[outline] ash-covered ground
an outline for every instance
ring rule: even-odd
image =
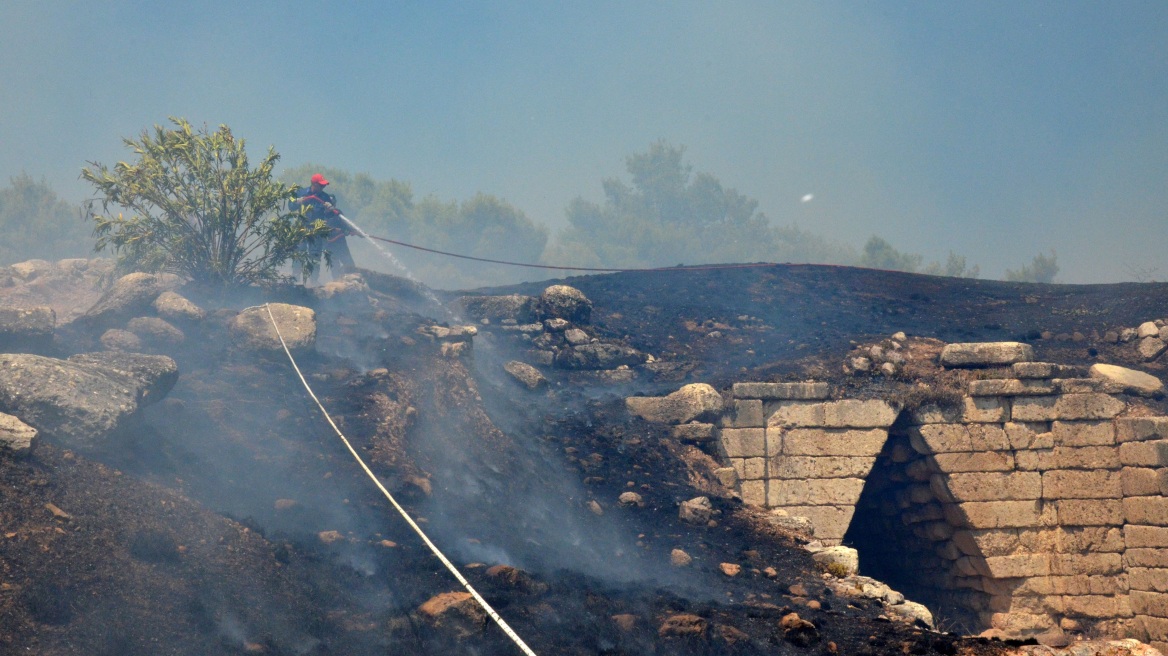
[[[401,279],[367,273],[368,289],[321,298],[296,287],[240,299],[180,290],[211,313],[186,329],[183,344],[157,349],[176,359],[181,375],[171,393],[110,442],[81,449],[44,434],[27,457],[0,456],[0,654],[518,654],[499,628],[462,606],[432,616],[419,609],[438,594],[462,590],[360,470],[307,395],[286,359],[235,349],[226,325],[241,308],[267,300],[310,306],[317,311],[317,348],[297,361],[326,408],[393,494],[538,654],[989,654],[1009,649],[1004,643],[959,636],[970,628],[939,621],[936,632],[890,618],[877,602],[833,595],[797,535],[782,533],[731,496],[712,494],[716,519],[704,527],[679,521],[678,503],[711,492],[704,477],[712,456],[625,412],[625,396],[668,392],[688,382],[707,382],[721,389],[736,381],[819,379],[872,395],[904,381],[845,375],[842,366],[853,346],[897,332],[948,341],[1021,340],[1033,343],[1043,361],[1138,363],[1130,344],[1112,343],[1106,333],[1163,316],[1168,285],[1029,285],[819,266],[777,266],[752,269],[629,273],[535,283],[473,294],[538,294],[551,283],[571,284],[593,301],[588,336],[654,356],[656,367],[635,366],[616,376],[540,365],[548,386],[529,391],[502,370],[508,361],[530,359],[532,344],[517,330],[477,323],[478,335],[456,349],[432,327],[470,324],[454,294],[439,294],[443,307]],[[71,324],[61,327],[49,354],[57,356],[100,349],[93,332]],[[6,298],[26,303],[64,294],[72,306],[88,298],[84,291],[50,288]],[[781,619],[793,612],[810,624],[793,631]],[[675,548],[693,558],[686,568],[670,563]],[[641,503],[620,504],[620,494],[632,491]],[[736,577],[722,572],[723,563],[741,567]]]

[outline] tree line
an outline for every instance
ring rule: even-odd
[[[90,257],[94,245],[113,249],[124,262],[137,266],[186,271],[190,276],[228,280],[223,267],[244,267],[249,254],[264,258],[263,275],[240,280],[257,282],[277,275],[277,265],[297,256],[293,245],[315,228],[302,230],[284,202],[313,173],[324,172],[343,212],[370,233],[430,248],[482,258],[564,266],[634,268],[738,262],[776,262],[841,264],[955,277],[979,277],[980,269],[952,250],[945,262],[925,262],[921,255],[901,251],[875,234],[859,250],[791,224],[776,224],[758,209],[758,202],[685,162],[685,148],[661,141],[625,158],[626,176],[602,179],[603,201],[596,202],[577,197],[565,208],[566,226],[553,233],[506,200],[484,192],[462,201],[416,196],[406,180],[382,180],[330,166],[304,165],[285,170],[276,180],[272,175],[278,155],[272,149],[256,168],[249,166],[243,142],[222,125],[217,131],[195,129],[179,118],[171,129],[158,126],[124,142],[139,155],[139,161],[108,168],[93,162],[82,174],[98,191],[87,212],[60,199],[46,183],[21,174],[0,190],[0,225],[8,238],[0,246],[0,265],[35,258]],[[453,289],[505,284],[545,277],[548,272],[440,257],[393,246],[390,251],[414,276],[432,286]],[[1010,281],[1052,282],[1060,269],[1053,251],[1005,274]],[[370,245],[352,243],[364,266],[396,272]],[[185,197],[163,193],[178,180],[193,180],[215,193]],[[193,258],[236,258],[191,274]],[[132,211],[129,217],[114,212],[118,207]]]

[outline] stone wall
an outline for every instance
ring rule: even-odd
[[[827,544],[856,541],[864,564],[864,543],[878,551],[883,532],[889,558],[898,555],[919,588],[934,591],[933,599],[958,607],[982,626],[1016,637],[1095,629],[1112,634],[1127,633],[1164,649],[1168,640],[1168,417],[1129,417],[1122,386],[1095,378],[1058,378],[1068,371],[1056,365],[1025,362],[1013,364],[1013,378],[971,380],[959,407],[904,411],[882,400],[829,400],[832,391],[826,383],[735,383],[718,432],[719,450],[738,476],[738,489],[745,502],[812,518],[816,537]],[[862,518],[853,519],[863,495]],[[905,588],[909,596],[929,597]]]

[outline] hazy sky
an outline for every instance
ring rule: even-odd
[[[70,201],[89,193],[76,177],[88,159],[110,164],[127,156],[119,140],[176,114],[199,124],[228,124],[259,153],[274,144],[288,166],[314,162],[411,182],[416,194],[463,200],[479,190],[505,197],[537,221],[562,226],[564,208],[573,197],[601,198],[600,179],[624,174],[624,157],[659,139],[686,146],[688,162],[751,197],[775,223],[790,223],[859,246],[875,232],[902,249],[942,261],[952,248],[993,278],[1054,247],[1067,283],[1168,276],[1168,2],[1143,2],[939,2],[435,2],[192,2],[3,0],[4,36],[0,38],[0,182],[24,172],[47,181]]]

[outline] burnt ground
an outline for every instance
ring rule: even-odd
[[[522,637],[540,654],[776,654],[999,653],[1005,644],[927,631],[889,620],[875,604],[832,596],[797,537],[778,533],[733,499],[715,497],[716,526],[692,527],[677,520],[677,503],[704,492],[709,456],[624,413],[623,396],[672,390],[684,382],[705,381],[721,388],[737,380],[829,379],[853,393],[882,393],[904,381],[844,377],[839,365],[854,343],[875,341],[895,331],[949,341],[1020,339],[1034,344],[1041,359],[1076,364],[1106,361],[1160,373],[1160,365],[1134,363],[1131,345],[1103,344],[1104,331],[1163,316],[1168,285],[1028,285],[821,266],[778,266],[754,269],[633,273],[567,279],[595,302],[591,332],[650,352],[663,364],[619,385],[587,374],[548,371],[552,391],[532,394],[501,374],[500,363],[523,355],[522,344],[507,335],[483,329],[469,358],[450,359],[417,332],[425,314],[452,320],[398,281],[370,274],[376,304],[313,300],[298,290],[283,290],[278,300],[315,305],[319,316],[318,354],[299,361],[318,395],[391,490]],[[183,373],[175,389],[121,436],[99,449],[82,453],[45,435],[29,457],[0,456],[0,654],[229,654],[518,653],[496,627],[447,615],[436,625],[417,611],[423,601],[460,588],[361,473],[305,394],[285,360],[254,358],[231,350],[222,312],[188,330],[185,347],[172,351]],[[813,623],[816,630],[786,636],[778,620],[791,610]],[[59,353],[92,349],[92,336],[64,330]],[[663,621],[690,614],[691,635],[661,636]],[[671,568],[668,554],[677,547],[694,557],[689,568]],[[642,495],[643,506],[620,507],[616,498],[630,489]],[[550,282],[489,291],[538,294]],[[730,579],[717,569],[720,562],[742,565],[742,573]],[[498,563],[520,567],[520,574],[487,574]],[[227,301],[190,295],[211,309]]]

